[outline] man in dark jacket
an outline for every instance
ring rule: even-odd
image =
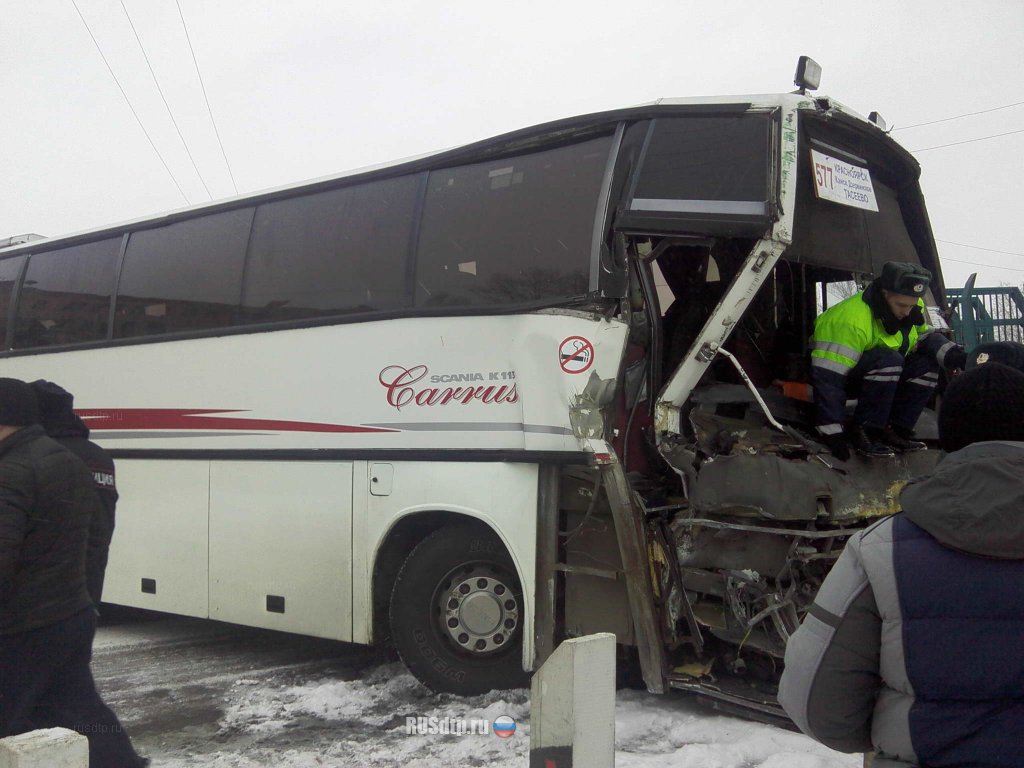
[[[48,437],[37,423],[37,399],[26,382],[0,377],[0,737],[48,727],[66,727],[88,736],[91,768],[131,768],[148,764],[136,754],[117,718],[99,697],[89,668],[96,617],[86,586],[86,546],[91,519],[102,513],[90,474],[80,460]]]
[[[39,408],[39,422],[47,435],[80,458],[92,474],[96,490],[102,505],[102,513],[94,518],[90,524],[86,564],[87,588],[94,605],[98,608],[100,603],[109,549],[115,526],[115,512],[118,495],[116,488],[114,462],[105,450],[89,439],[90,430],[73,409],[73,395],[55,383],[38,379],[30,384],[36,395]]]
[[[804,622],[788,644],[778,700],[802,731],[832,748],[845,752],[876,751],[875,766],[1024,766],[1024,652],[1024,432],[1024,371],[990,360],[968,370],[949,384],[939,414],[940,444],[947,453],[931,474],[910,482],[901,494],[902,511],[853,536],[822,586]]]

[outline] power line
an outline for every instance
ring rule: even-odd
[[[194,158],[180,129],[159,83],[140,37],[123,1],[121,0],[121,6],[131,27],[162,101],[190,161],[208,196],[212,201],[213,197],[195,162]]]
[[[907,150],[913,153],[926,151],[982,141],[991,139],[1020,133],[1024,132],[1024,128],[1012,131],[956,142],[925,148]]]
[[[910,129],[960,119],[966,117],[979,115],[1014,107],[1024,104],[1024,102],[1018,102],[989,109],[953,116],[932,121],[905,126],[892,128],[891,132]]]
[[[972,266],[983,267],[1018,272],[1024,272],[1024,269],[1019,268],[1007,267],[999,265],[985,264],[977,262],[961,260],[945,257],[940,257],[940,262],[951,262],[971,265]]]
[[[235,194],[238,194],[237,186],[213,115],[205,86],[186,24],[184,19],[179,0],[175,0],[179,12],[179,16],[186,36],[196,71],[201,87],[211,121]]]
[[[76,0],[72,0],[73,5],[95,46],[108,71],[122,94],[129,108],[157,156],[177,189],[187,204],[191,205],[191,202],[175,178],[163,156],[157,148],[152,138],[142,122],[121,84],[110,65],[77,4]]]
[[[936,241],[958,246],[995,253],[1021,257],[1024,258],[1024,253],[1011,252],[999,250],[972,245],[943,240],[936,238]]]

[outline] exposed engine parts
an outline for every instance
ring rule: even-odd
[[[897,511],[898,492],[909,477],[928,471],[935,462],[935,452],[907,454],[892,462],[857,464],[855,472],[818,446],[800,404],[767,390],[756,398],[742,385],[716,384],[695,391],[688,415],[689,431],[661,444],[662,455],[685,481],[686,498],[646,509],[653,539],[665,551],[652,558],[652,570],[661,596],[667,639],[685,673],[709,680],[718,672],[742,676],[759,667],[770,680],[791,633],[796,630],[824,579],[850,537],[877,518]],[[780,429],[772,413],[788,426]]]

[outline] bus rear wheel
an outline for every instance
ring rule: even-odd
[[[435,691],[468,695],[526,685],[527,676],[522,669],[523,595],[512,561],[498,536],[482,526],[454,525],[439,529],[419,543],[406,559],[395,581],[390,604],[391,635],[401,659],[417,679]]]

